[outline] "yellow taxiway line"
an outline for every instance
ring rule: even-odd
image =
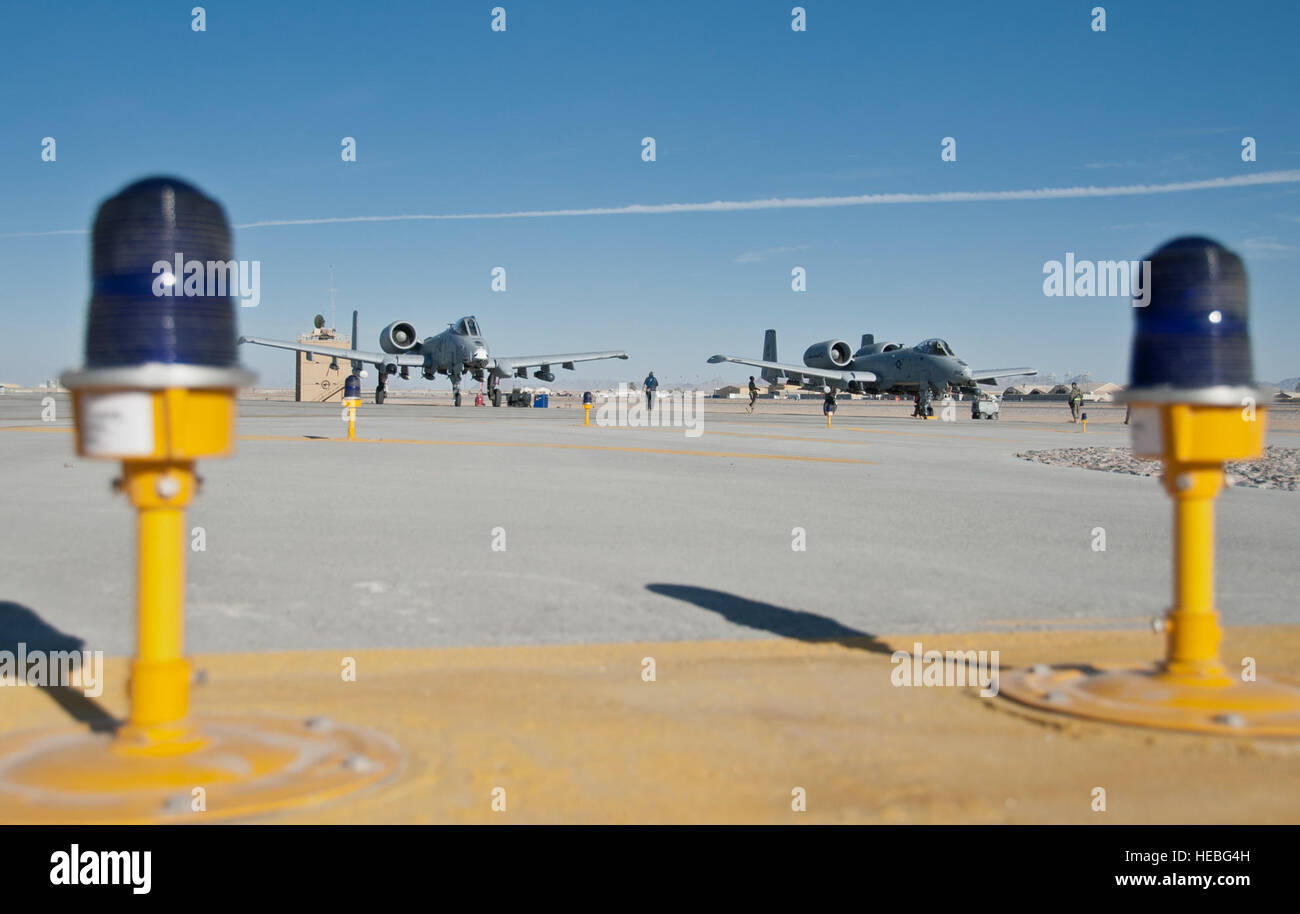
[[[350,442],[344,438],[305,438],[301,436],[238,435],[240,441],[287,441],[317,443],[367,443],[467,447],[524,448],[605,451],[665,455],[706,457],[732,459],[749,459],[869,465],[874,461],[852,458],[711,451],[703,450],[641,447],[541,442],[467,441],[391,438],[358,438]]]

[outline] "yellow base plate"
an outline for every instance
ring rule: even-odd
[[[1129,668],[1081,665],[1077,666],[1038,666],[999,677],[999,694],[1020,703],[1053,712],[1128,725],[1241,736],[1300,736],[1300,687],[1263,678],[1251,683],[1225,678],[1209,684],[1167,674],[1159,667]]]
[[[322,802],[389,778],[401,768],[402,756],[396,745],[382,735],[317,717],[307,721],[249,716],[201,718],[192,722],[197,748],[177,754],[140,748],[114,736],[77,730],[33,732],[5,738],[0,745],[0,823],[183,823],[247,817],[287,808]]]

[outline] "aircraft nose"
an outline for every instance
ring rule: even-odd
[[[472,357],[473,361],[480,363],[486,363],[488,356],[487,351],[485,347],[480,346],[474,349]]]

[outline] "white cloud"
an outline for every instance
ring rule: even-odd
[[[1300,246],[1279,242],[1270,238],[1250,238],[1241,241],[1236,246],[1238,250],[1257,259],[1290,259],[1300,252]]]
[[[787,209],[802,209],[919,203],[946,203],[1062,199],[1146,195],[1286,183],[1300,183],[1300,170],[1287,170],[1172,183],[1111,186],[1082,186],[993,191],[956,191],[932,193],[892,193],[792,198],[769,198],[741,201],[716,201],[689,203],[633,204],[624,206],[480,213],[332,217],[250,222],[235,227],[241,229],[293,225],[309,225],[358,222],[433,221],[543,218],[614,215],[654,215],[705,212],[730,212]]]
[[[735,258],[733,262],[738,263],[753,263],[760,262],[772,255],[808,250],[810,245],[783,246],[742,253]]]
[[[1174,129],[1156,132],[1155,136],[1204,136],[1234,132],[1239,132],[1246,128],[1238,127],[1198,127]]]
[[[236,225],[237,229],[306,225],[416,221],[449,221],[627,215],[656,215],[707,212],[730,212],[793,209],[808,209],[897,204],[991,202],[1135,196],[1222,189],[1260,185],[1300,183],[1300,170],[1283,170],[1183,182],[1105,186],[1096,185],[991,191],[955,191],[931,193],[886,193],[843,196],[802,197],[684,203],[632,204],[623,206],[474,213],[343,216],[255,221]],[[57,232],[18,232],[2,234],[0,238],[28,237],[52,234],[84,234],[85,230],[64,230]]]

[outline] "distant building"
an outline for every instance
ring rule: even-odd
[[[1115,395],[1123,390],[1123,386],[1112,382],[1086,382],[1079,385],[1085,394],[1085,399],[1101,402],[1113,401]]]
[[[341,359],[332,362],[329,357],[317,354],[309,358],[309,354],[300,352],[296,354],[295,401],[321,402],[336,399],[341,401],[344,381],[351,372],[351,362]],[[351,341],[340,338],[334,330],[322,328],[297,337],[297,342],[314,344],[326,347],[346,350],[351,348]]]
[[[1004,399],[1013,399],[1028,396],[1034,389],[1032,385],[1024,384],[1014,385],[1008,387],[1004,390],[1002,395]]]

